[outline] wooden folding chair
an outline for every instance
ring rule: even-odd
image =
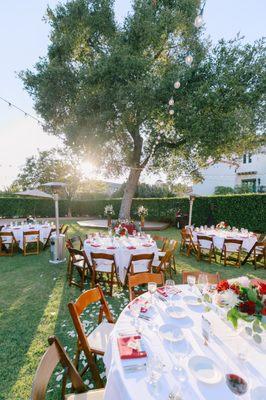
[[[241,267],[241,253],[243,240],[233,239],[229,239],[229,238],[224,240],[224,242],[221,254],[221,261],[224,260],[224,266],[228,265],[227,264],[227,261],[235,261],[233,265],[237,267]]]
[[[214,258],[216,263],[216,254],[213,241],[213,238],[208,236],[202,235],[197,235],[197,243],[198,241],[197,250],[197,260],[200,261],[203,255],[208,257],[208,261],[210,264],[213,256]]]
[[[17,242],[13,233],[14,232],[6,232],[0,231],[0,256],[13,256],[15,246],[17,249],[18,247],[18,242]]]
[[[167,245],[166,249],[171,252],[172,256],[171,257],[171,269],[173,264],[173,269],[175,273],[176,271],[176,266],[175,257],[175,253],[177,249],[178,245],[178,241],[173,239],[171,239],[168,243],[168,247]]]
[[[109,295],[112,296],[113,290],[113,285],[115,284],[120,285],[120,283],[117,272],[117,268],[115,260],[115,256],[113,254],[101,253],[91,253],[92,267],[92,288],[100,281],[103,274],[107,276],[107,280],[105,281],[110,287]]]
[[[52,234],[56,232],[56,228],[51,228],[50,232],[44,244],[43,245],[43,250],[44,250],[49,246],[50,242],[50,241]]]
[[[214,274],[204,272],[197,270],[199,271],[188,271],[182,270],[182,284],[187,284],[187,277],[190,276],[194,276],[196,279],[197,280],[200,274],[203,274],[207,275],[208,278],[208,282],[211,284],[216,284],[220,282],[221,278],[219,273],[217,272]]]
[[[77,350],[75,358],[75,365],[78,370],[80,354],[83,350],[88,362],[81,372],[81,376],[90,368],[92,375],[98,388],[103,386],[103,385],[96,363],[96,355],[104,355],[109,337],[114,327],[114,319],[110,311],[102,290],[98,284],[96,287],[85,292],[80,295],[76,302],[70,302],[68,306],[78,337]],[[98,326],[90,334],[86,335],[80,316],[83,312],[90,304],[98,302],[99,300],[101,304],[99,311]],[[104,313],[107,321],[103,321],[103,317]]]
[[[132,275],[140,273],[147,272],[151,273],[152,271],[152,265],[154,257],[154,253],[149,253],[151,254],[143,254],[131,255],[131,256],[128,267],[126,267],[126,276],[127,278],[128,274]]]
[[[162,272],[158,273],[141,273],[133,275],[128,275],[128,284],[130,300],[131,301],[137,297],[138,296],[146,292],[148,290],[135,290],[134,288],[141,285],[147,284],[150,282],[154,282],[158,284],[159,285],[164,285],[164,277]]]
[[[257,236],[257,241],[252,247],[248,253],[246,255],[244,259],[243,261],[242,259],[241,265],[243,265],[249,260],[252,258],[252,254],[254,253],[254,249],[256,245],[257,242],[261,243],[262,242],[266,242],[266,235],[264,234],[259,234],[261,235]]]
[[[66,235],[69,228],[69,226],[64,224],[63,225],[61,228],[60,233]]]
[[[159,242],[161,243],[161,247],[158,248],[158,253],[159,257],[165,255],[165,252],[169,239],[166,237],[161,236],[157,235],[153,235],[152,237],[154,241]]]
[[[88,391],[79,374],[63,347],[57,338],[53,336],[48,339],[50,345],[43,356],[37,368],[33,382],[30,400],[45,400],[47,391],[47,387],[51,377],[55,369],[60,362],[64,370],[64,376],[62,382],[61,399],[74,400],[103,400],[104,396],[104,389],[94,390]],[[65,390],[67,378],[69,378],[72,384],[72,390],[80,394],[75,394],[65,395]]]
[[[182,228],[181,231],[181,238],[180,249],[180,253],[182,253],[185,249],[186,251],[186,255],[190,257],[191,251],[194,251],[196,255],[197,253],[197,244],[193,241],[193,237],[191,233],[186,230],[186,228]]]
[[[262,268],[266,269],[266,241],[262,241],[264,242],[256,242],[253,252],[253,260],[254,268],[256,269],[259,267],[264,267]],[[260,262],[263,260],[263,263]]]
[[[165,253],[165,255],[161,258],[157,260],[153,260],[152,265],[152,270],[158,273],[163,272],[161,273],[166,274],[168,271],[170,276],[172,279],[172,269],[171,265],[172,259],[172,252],[169,250],[168,249]]]
[[[39,254],[40,242],[40,232],[37,230],[33,230],[31,231],[24,231],[23,234],[23,254],[24,256],[29,255],[37,255]],[[28,244],[29,245],[33,245],[36,244],[36,250],[27,251]]]
[[[67,239],[66,242],[66,246],[68,247],[75,248],[79,250],[82,250],[83,246],[83,242],[80,236],[78,235],[72,237]]]
[[[86,254],[84,250],[81,250],[77,249],[67,246],[67,248],[69,252],[69,257],[67,273],[69,284],[69,286],[74,285],[78,287],[82,290],[84,289],[84,285],[86,277],[88,277],[89,272],[90,272],[92,276],[92,268]],[[73,278],[74,270],[76,269],[79,274],[80,278],[80,282],[75,281]]]

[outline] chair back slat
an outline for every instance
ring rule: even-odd
[[[103,253],[91,253],[91,256],[92,260],[96,259],[100,260],[99,259],[114,261],[115,261],[115,258],[113,254]]]
[[[84,310],[87,307],[91,304],[101,300],[102,296],[101,297],[101,293],[98,288],[94,288],[89,290],[88,290],[81,294],[75,303],[75,308],[78,315],[80,315]]]
[[[140,285],[147,284],[150,282],[154,282],[158,284],[159,285],[164,285],[164,276],[162,272],[158,273],[141,273],[133,275],[128,274],[128,283],[129,289],[130,301],[132,301],[136,296],[146,292],[148,290],[141,290],[135,291],[134,288],[135,287]]]

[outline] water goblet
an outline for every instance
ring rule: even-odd
[[[196,282],[196,277],[192,275],[188,275],[187,278],[187,282],[190,288],[190,291],[193,291],[193,288]]]
[[[163,364],[161,360],[158,356],[159,355],[152,355],[154,356],[149,356],[147,360],[147,381],[151,386],[151,387],[154,392],[158,392],[158,381],[160,380],[162,373],[163,368]]]
[[[172,303],[172,299],[174,292],[175,281],[171,279],[167,279],[165,283],[165,287],[167,296],[169,297],[169,302],[171,306]]]
[[[148,290],[150,294],[151,298],[151,302],[153,305],[154,301],[154,297],[153,296],[157,289],[157,283],[153,282],[148,282]]]
[[[133,320],[133,324],[136,328],[137,330],[138,326],[138,319],[141,309],[141,305],[140,301],[135,301],[131,304],[130,309],[131,313],[134,318]]]
[[[170,349],[174,359],[174,369],[176,373],[177,377],[177,378],[180,382],[184,382],[186,379],[186,373],[184,367],[185,361],[189,354],[190,354],[191,348],[187,341],[183,340],[179,342],[171,342]]]
[[[202,295],[207,288],[208,284],[208,276],[206,274],[202,273],[200,275],[199,273],[198,280],[198,286],[201,293]]]

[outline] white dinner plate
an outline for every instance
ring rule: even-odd
[[[202,304],[202,302],[198,301],[198,297],[195,296],[191,296],[187,295],[189,296],[184,296],[183,299],[186,304],[192,306],[201,306]]]
[[[259,386],[255,388],[251,391],[251,399],[254,400],[265,400],[266,398],[266,386]]]
[[[163,324],[159,329],[159,334],[161,338],[167,340],[171,342],[177,342],[181,340],[183,340],[184,337],[182,331],[174,325],[172,324]]]
[[[214,384],[218,383],[221,379],[222,375],[220,371],[216,365],[210,358],[203,356],[194,356],[189,359],[188,365],[193,375],[200,381],[209,384]]]
[[[178,306],[170,306],[166,308],[166,310],[167,314],[171,317],[177,319],[185,318],[187,315],[187,314],[183,308]]]

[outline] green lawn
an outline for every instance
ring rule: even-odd
[[[0,354],[0,399],[11,400],[17,400],[28,399],[30,395],[32,380],[38,363],[47,346],[47,339],[49,335],[57,335],[66,347],[71,357],[74,355],[76,338],[72,337],[74,328],[68,312],[67,303],[71,300],[77,298],[81,292],[75,286],[69,287],[66,281],[66,264],[57,266],[49,264],[49,249],[38,256],[23,257],[21,253],[11,257],[1,257],[0,262],[1,279],[0,284],[0,341],[1,345]],[[203,262],[198,262],[192,257],[180,256],[178,252],[176,257],[178,272],[174,279],[180,283],[180,270],[185,269],[200,269],[204,271],[213,272],[220,271],[222,278],[229,278],[250,273],[262,278],[266,278],[266,271],[262,269],[255,271],[251,265],[247,264],[239,269],[231,267],[224,267],[218,264],[210,264]],[[107,297],[113,313],[117,317],[128,301],[128,295],[126,291],[116,291],[113,298]],[[96,313],[97,307],[93,306],[89,315],[83,317],[87,321],[88,329],[92,329],[96,322]],[[83,238],[90,230],[80,228],[76,223],[72,223],[69,232],[69,236],[79,233]],[[53,380],[48,399],[59,399],[59,381]],[[175,228],[170,228],[162,234],[172,238],[179,238],[179,234]],[[89,374],[85,378],[89,388],[93,387]],[[103,372],[103,366],[101,360],[98,361]],[[58,380],[61,375],[57,375]]]

